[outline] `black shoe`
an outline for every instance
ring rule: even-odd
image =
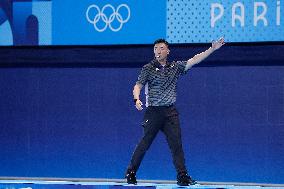
[[[184,186],[195,185],[197,182],[190,177],[187,173],[180,173],[179,175],[178,173],[177,180],[177,184],[181,186]]]
[[[137,182],[136,177],[136,173],[134,171],[131,171],[127,172],[127,173],[125,177],[127,179],[127,183],[130,184],[135,184],[136,186]]]

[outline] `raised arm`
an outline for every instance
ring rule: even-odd
[[[192,58],[188,60],[185,68],[185,71],[192,67],[194,65],[199,63],[209,56],[211,54],[216,50],[223,46],[225,44],[224,39],[223,37],[218,40],[219,41],[214,41],[212,42],[212,46],[210,48],[203,52],[196,55]]]

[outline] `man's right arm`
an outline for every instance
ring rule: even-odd
[[[134,87],[133,91],[133,95],[135,102],[135,108],[136,106],[137,110],[141,110],[143,109],[142,106],[143,104],[140,100],[140,93],[143,86],[142,84],[137,83]]]

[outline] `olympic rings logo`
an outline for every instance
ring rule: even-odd
[[[130,18],[131,11],[128,5],[124,4],[119,5],[116,9],[111,5],[110,4],[106,4],[100,11],[100,8],[96,5],[94,4],[89,6],[86,12],[86,17],[88,22],[94,25],[94,27],[98,32],[102,32],[106,30],[108,27],[114,32],[116,32],[122,29],[124,23],[128,22],[128,21]],[[127,14],[126,18],[123,18],[123,16],[121,14],[122,9],[126,9],[127,13]],[[89,14],[90,14],[91,11],[96,13],[94,17],[94,18],[91,19]],[[106,9],[109,9],[111,12],[110,16],[106,14]],[[120,24],[115,24],[119,26],[113,26],[113,22],[116,20]],[[102,23],[103,24],[98,24],[101,19]]]

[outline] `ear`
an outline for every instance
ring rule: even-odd
[[[168,55],[170,52],[170,50],[168,50],[167,53]]]

